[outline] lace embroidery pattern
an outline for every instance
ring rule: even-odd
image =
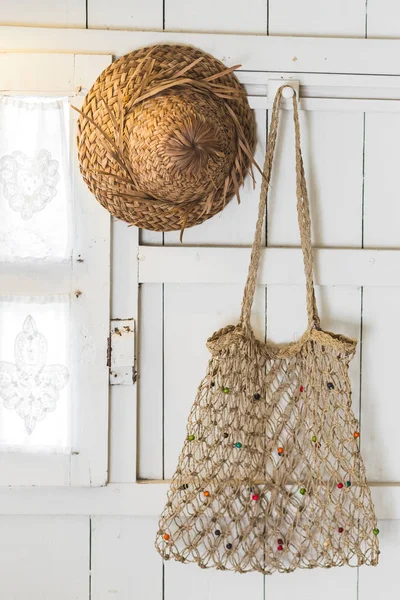
[[[0,366],[0,395],[6,408],[15,410],[20,417],[24,420],[27,433],[32,433],[38,421],[42,421],[46,416],[47,412],[55,411],[59,397],[59,392],[68,383],[69,375],[67,367],[60,365],[46,365],[47,349],[47,342],[45,336],[38,331],[34,319],[29,314],[24,322],[22,330],[16,337],[14,347],[15,363],[1,361]]]
[[[22,219],[28,220],[37,212],[42,211],[57,193],[56,187],[60,177],[58,171],[59,165],[58,161],[53,160],[49,151],[41,149],[34,158],[27,157],[22,151],[16,151],[9,155],[3,156],[0,160],[0,180],[3,184],[3,195],[9,202],[11,209],[21,214]]]

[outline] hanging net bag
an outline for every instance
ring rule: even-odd
[[[168,500],[161,517],[155,546],[163,558],[196,563],[203,568],[211,567],[243,573],[253,571],[270,574],[276,571],[289,573],[297,568],[376,565],[379,556],[376,519],[362,459],[360,455],[358,423],[352,410],[348,365],[355,352],[355,340],[321,330],[316,304],[313,280],[310,215],[300,144],[300,134],[297,99],[293,97],[296,158],[296,188],[298,219],[305,271],[308,328],[299,341],[282,345],[259,342],[249,325],[260,257],[262,230],[278,127],[281,87],[274,101],[255,236],[239,325],[222,328],[210,338],[207,344],[212,356],[188,418],[187,435],[168,494]]]

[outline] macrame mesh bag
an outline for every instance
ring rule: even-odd
[[[377,565],[379,555],[376,519],[359,446],[358,424],[352,409],[348,366],[357,346],[355,340],[321,330],[317,309],[313,283],[310,214],[301,152],[297,99],[293,98],[296,150],[296,185],[298,218],[306,279],[308,328],[299,341],[283,345],[261,342],[256,339],[249,323],[260,256],[262,229],[278,126],[281,88],[274,101],[255,237],[239,325],[222,328],[210,338],[207,344],[212,356],[188,418],[187,435],[159,525],[155,546],[163,558],[196,563],[203,568],[211,567],[239,572],[258,571],[262,573],[290,572],[298,568]]]

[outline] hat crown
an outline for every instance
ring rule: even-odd
[[[180,128],[174,131],[165,145],[166,154],[170,157],[173,168],[179,171],[187,170],[188,175],[193,174],[197,175],[204,167],[209,159],[214,156],[223,156],[218,139],[217,133],[212,125],[204,119],[199,116],[197,118],[193,118],[182,124]]]

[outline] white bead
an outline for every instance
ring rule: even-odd
[[[285,86],[282,90],[282,97],[286,99],[289,99],[293,97],[294,93],[294,91],[292,87],[290,86]]]

